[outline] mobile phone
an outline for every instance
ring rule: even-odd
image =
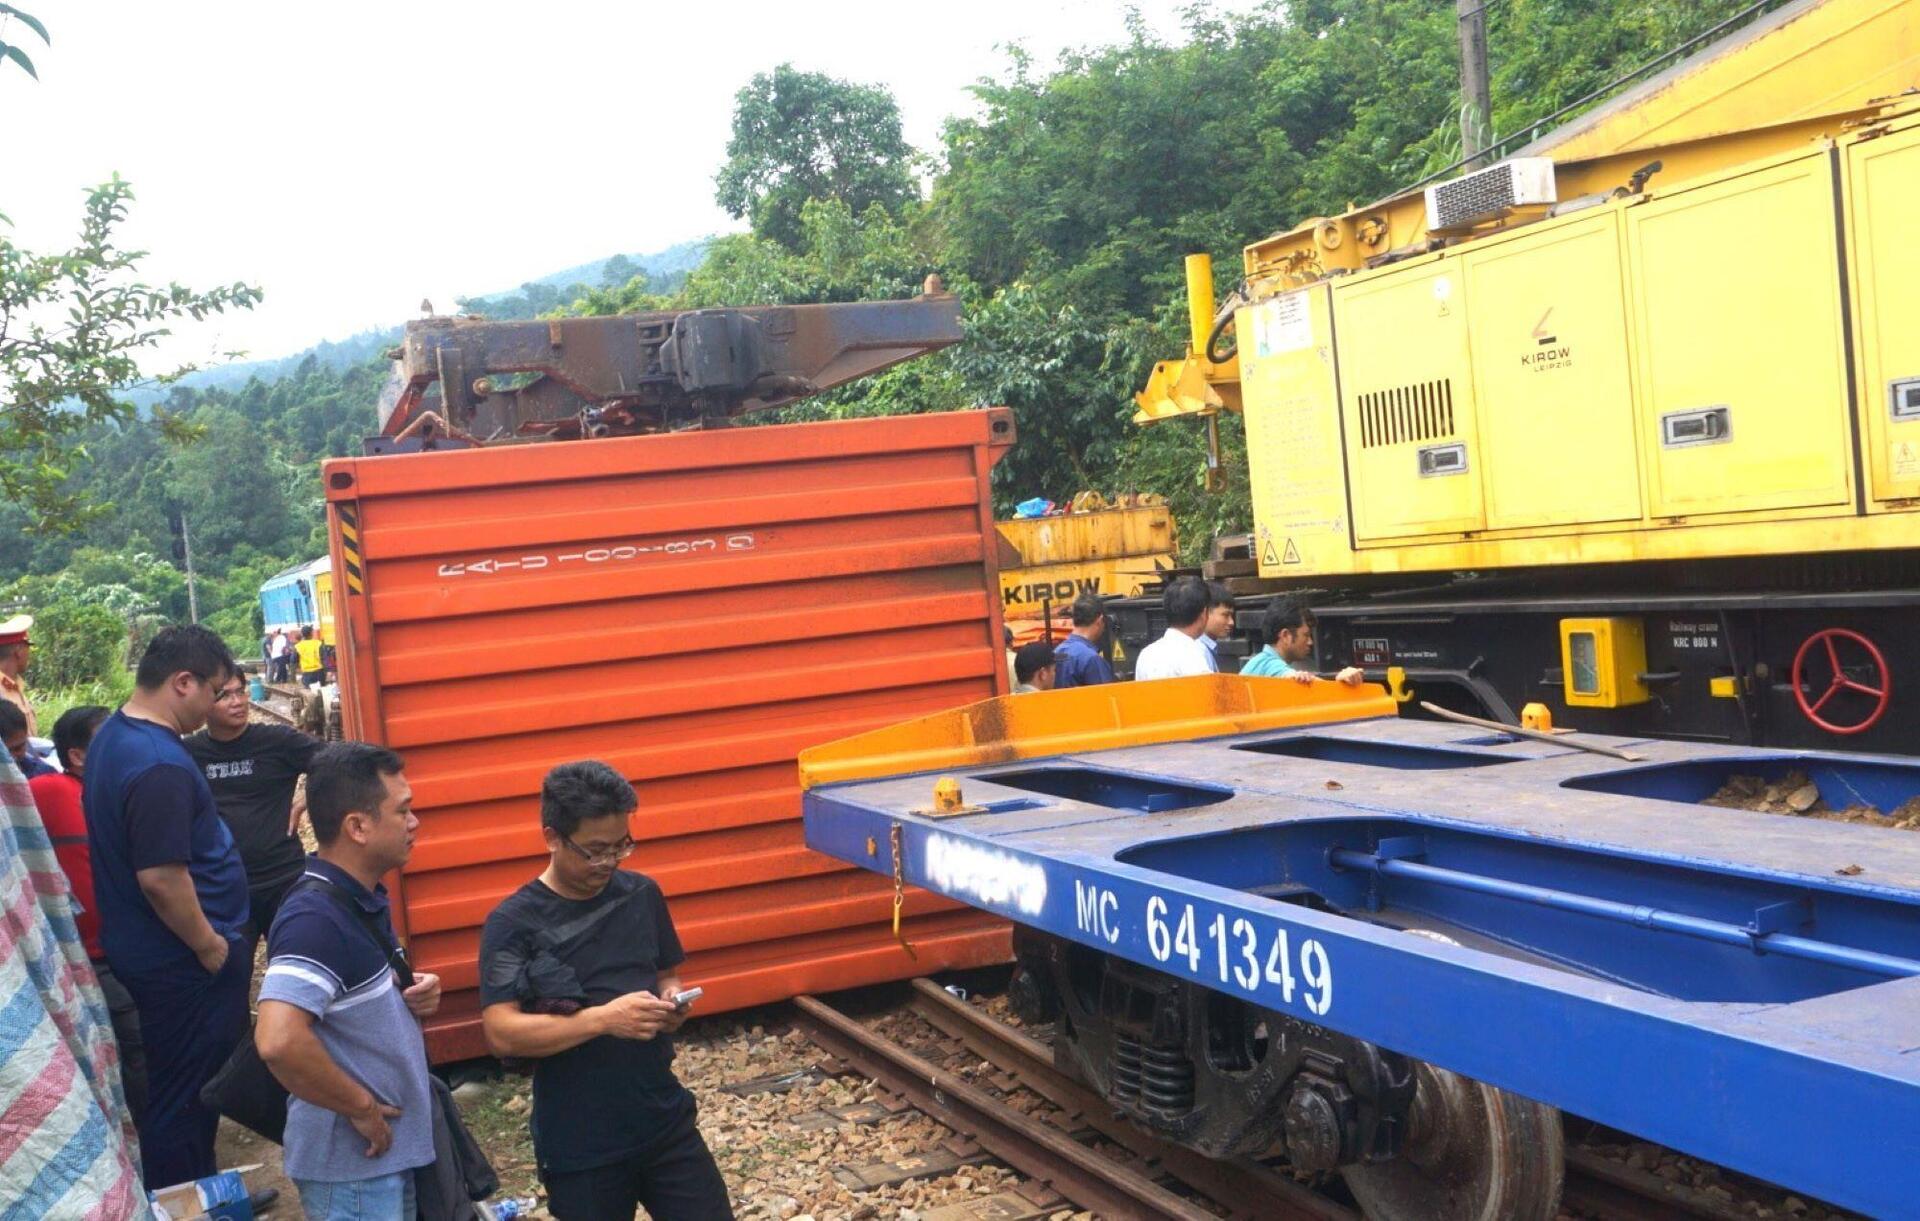
[[[684,1011],[689,1008],[692,1003],[703,995],[703,988],[695,987],[677,992],[673,1000],[676,1010]]]

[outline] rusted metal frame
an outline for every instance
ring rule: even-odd
[[[1232,1216],[1257,1221],[1358,1221],[1358,1214],[1269,1168],[1245,1161],[1218,1161],[1150,1135],[1118,1116],[1098,1094],[1054,1068],[1051,1048],[963,1003],[926,978],[912,980],[915,1011],[945,1034],[960,1040],[982,1058],[1020,1078],[1021,1083],[1060,1107],[1078,1112],[1085,1123],[1136,1154],[1164,1165],[1170,1172],[1230,1209]]]
[[[794,998],[800,1025],[814,1043],[912,1102],[916,1108],[950,1126],[1024,1174],[1041,1181],[1079,1205],[1107,1216],[1185,1221],[1210,1221],[1211,1213],[1157,1185],[1148,1178],[1081,1145],[1053,1127],[1014,1111],[978,1088],[904,1050],[809,995]]]
[[[938,293],[913,300],[686,311],[522,322],[461,318],[431,318],[408,323],[394,374],[393,408],[380,424],[384,435],[395,436],[427,404],[429,391],[437,386],[448,424],[481,436],[523,434],[544,425],[562,424],[599,405],[622,404],[662,413],[651,425],[664,426],[668,410],[686,409],[725,415],[777,406],[960,341],[959,302],[951,294]],[[495,374],[539,374],[525,387],[496,389]],[[618,409],[601,418],[617,430],[637,424]]]

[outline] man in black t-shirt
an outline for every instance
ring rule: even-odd
[[[249,948],[267,933],[283,897],[305,868],[305,849],[298,837],[293,805],[296,787],[323,742],[289,727],[250,723],[247,681],[236,672],[218,690],[205,730],[182,741],[212,790],[220,817],[228,826],[246,869],[251,911]]]
[[[498,1056],[535,1060],[532,1127],[535,1155],[552,1214],[561,1221],[630,1221],[642,1204],[652,1217],[677,1221],[732,1221],[725,1183],[695,1125],[696,1101],[673,1074],[671,1035],[684,1022],[686,1010],[672,1002],[681,990],[676,968],[685,959],[662,893],[652,879],[617,867],[635,848],[627,820],[638,802],[630,784],[604,762],[586,761],[557,766],[545,777],[541,797],[541,825],[551,856],[545,872],[504,900],[485,922],[480,949],[482,1019],[489,1047]]]

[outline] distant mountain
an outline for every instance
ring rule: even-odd
[[[367,330],[339,341],[324,341],[284,358],[232,362],[196,371],[181,380],[180,385],[201,388],[236,388],[255,378],[265,382],[275,381],[293,372],[309,357],[315,358],[323,368],[339,370],[364,363],[396,345],[401,337],[401,327]],[[165,398],[165,390],[135,390],[128,395],[136,404],[143,407]]]
[[[458,308],[495,317],[530,317],[573,299],[563,291],[571,287],[596,288],[608,282],[609,272],[622,284],[636,271],[644,272],[657,291],[671,291],[703,260],[710,238],[699,238],[652,253],[619,254],[558,271],[513,289],[457,300]],[[398,344],[402,331],[401,325],[365,330],[342,340],[326,340],[283,358],[231,362],[191,373],[178,384],[192,388],[236,388],[255,378],[268,383],[292,373],[310,356],[333,371],[363,364]],[[166,389],[142,389],[129,392],[128,398],[143,409],[166,398]]]
[[[559,289],[580,283],[594,288],[605,283],[607,265],[617,258],[623,258],[638,270],[643,271],[658,289],[665,280],[676,280],[698,266],[705,256],[711,237],[690,240],[653,253],[627,253],[568,268],[529,282]],[[515,295],[520,289],[508,289],[471,298],[479,300]]]
[[[457,308],[462,312],[483,314],[494,319],[535,318],[571,301],[589,289],[623,285],[637,273],[645,273],[650,291],[667,294],[678,288],[690,271],[701,263],[711,238],[704,238],[678,244],[663,251],[645,254],[618,254],[590,263],[579,265],[521,284],[518,288],[456,299]]]

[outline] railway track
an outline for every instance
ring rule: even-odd
[[[1051,1045],[994,1018],[925,978],[914,980],[905,1012],[931,1030],[934,1046],[910,1047],[817,997],[795,999],[795,1022],[810,1040],[858,1075],[870,1078],[1034,1183],[1099,1216],[1181,1221],[1220,1217],[1265,1221],[1364,1221],[1354,1206],[1257,1159],[1217,1161],[1155,1137],[1116,1115],[1096,1093],[1054,1067]],[[1605,1221],[1741,1221],[1761,1214],[1575,1145],[1568,1149],[1561,1215]],[[995,1070],[972,1080],[949,1065],[962,1054]],[[1030,1113],[1011,1103],[1019,1090],[1031,1091],[1046,1103]],[[1098,1138],[1126,1151],[1123,1161],[1090,1146]]]
[[[308,689],[297,683],[267,683],[267,698],[263,701],[250,701],[251,710],[258,719],[313,731],[302,721],[301,710],[309,695]],[[337,702],[329,711],[326,732],[321,735],[328,741],[339,740],[341,735]]]
[[[269,703],[258,701],[250,701],[250,714],[256,717],[263,718],[274,723],[292,726],[296,724],[296,718],[287,712]]]

